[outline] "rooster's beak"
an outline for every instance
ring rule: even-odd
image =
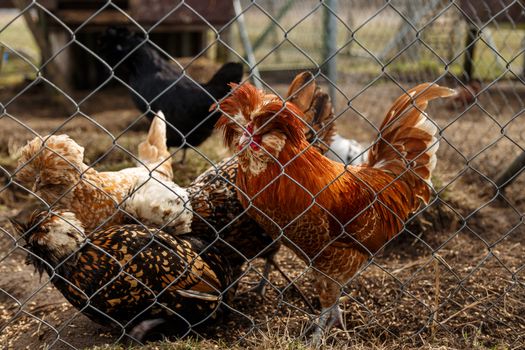
[[[250,140],[251,138],[248,134],[244,133],[239,140],[238,146],[238,150],[239,150],[243,149]]]

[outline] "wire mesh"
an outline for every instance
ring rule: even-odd
[[[307,1],[241,0],[237,13],[231,1],[18,1],[0,3],[0,343],[6,349],[38,348],[70,349],[144,342],[169,334],[171,342],[181,338],[197,339],[198,346],[288,348],[298,340],[310,345],[323,320],[332,315],[319,294],[335,287],[343,311],[341,327],[326,327],[320,341],[322,345],[378,347],[524,348],[523,228],[522,176],[524,147],[523,109],[523,28],[525,4],[517,0],[389,0]],[[228,92],[214,88],[212,76],[222,65],[216,61],[242,62],[245,75],[236,82],[257,84],[286,100],[289,83],[298,72],[310,70],[319,86],[330,93],[333,109],[330,121],[318,129],[306,127],[318,145],[331,147],[327,155],[346,166],[315,193],[289,169],[317,144],[313,143],[284,162],[263,147],[261,156],[280,165],[266,184],[237,182],[237,164],[252,143],[230,152],[223,144],[221,132],[211,133]],[[322,203],[325,195],[350,172],[377,143],[390,143],[379,127],[394,100],[422,81],[457,88],[458,97],[432,102],[428,112],[439,146],[430,202],[406,219],[383,198],[407,174],[416,173],[411,166],[394,176],[379,190],[354,173],[355,185],[337,205],[343,209],[334,213]],[[169,152],[151,163],[139,144],[160,109],[166,116]],[[387,242],[371,250],[358,235],[372,222],[371,207],[386,213],[392,227],[401,226]],[[293,208],[293,198],[266,204],[279,208],[274,213],[258,205],[271,192],[280,181],[289,184],[285,192],[312,199],[305,207]],[[325,233],[328,220],[335,235],[313,250],[292,231],[314,241]],[[359,191],[369,192],[368,201],[346,222],[339,213],[354,208]],[[318,261],[322,260],[341,269],[355,270],[344,282]],[[207,102],[205,115],[195,115],[196,102],[185,109],[181,108],[195,96]],[[315,167],[302,174],[314,178],[326,177],[326,168]],[[320,136],[335,124],[337,137],[328,141]],[[21,150],[34,137],[38,150],[32,154]],[[354,232],[346,232],[345,227],[364,220],[368,223]],[[116,59],[104,53],[108,46],[120,53]],[[329,250],[342,243],[341,256]],[[111,29],[120,42],[108,42]],[[241,123],[241,133],[253,133]],[[28,219],[35,210],[45,214]],[[135,45],[125,48],[130,37]],[[65,133],[72,139],[56,138]]]

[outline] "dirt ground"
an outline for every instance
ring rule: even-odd
[[[449,110],[444,102],[435,102],[428,113],[443,131],[434,182],[438,195],[407,229],[369,262],[348,286],[349,300],[344,306],[347,332],[334,329],[325,341],[334,346],[363,345],[369,348],[412,348],[427,347],[519,349],[525,347],[525,310],[523,214],[525,207],[523,192],[525,176],[518,177],[502,197],[495,198],[492,180],[525,148],[525,124],[522,119],[524,87],[514,82],[502,82],[487,88],[474,108]],[[114,144],[133,152],[146,133],[148,122],[144,119],[128,128],[140,115],[123,89],[119,87],[103,90],[87,98],[80,106],[80,112],[69,117],[42,93],[42,87],[34,87],[19,95],[21,86],[0,90],[0,101],[8,112],[0,118],[0,299],[0,346],[7,349],[59,349],[82,348],[114,343],[122,332],[98,326],[72,308],[50,284],[46,275],[41,278],[24,263],[24,252],[18,247],[7,218],[18,214],[30,200],[25,192],[9,181],[16,166],[17,150],[36,133],[43,135],[59,128],[85,147],[87,161],[99,169],[118,169],[130,165],[132,160]],[[313,318],[298,293],[288,288],[282,293],[279,289],[288,285],[277,271],[270,274],[271,285],[263,298],[251,292],[239,295],[231,306],[233,311],[222,323],[199,331],[203,338],[212,341],[214,348],[235,346],[258,348],[261,343],[276,348],[275,337],[290,339],[288,349],[305,348],[291,341],[300,337]],[[363,85],[349,79],[343,85],[346,96],[338,96],[336,114],[343,114],[336,120],[340,133],[364,143],[373,141],[375,131],[390,104],[403,91],[395,84],[380,82],[359,93]],[[318,308],[308,268],[288,250],[284,249],[278,255],[280,265]],[[187,184],[209,165],[196,152],[191,152],[189,162],[175,167],[176,181],[182,185]],[[217,134],[199,148],[215,162],[228,154],[221,145]],[[249,266],[240,287],[242,293],[258,280],[263,263],[255,259]],[[87,94],[80,91],[74,100],[81,101]],[[287,85],[275,84],[276,90],[284,92]],[[188,348],[208,347],[197,342]],[[402,83],[406,89],[413,84]]]

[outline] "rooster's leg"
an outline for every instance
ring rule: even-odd
[[[342,289],[354,275],[366,260],[368,259],[369,255],[358,250],[345,249],[341,249],[333,247],[328,247],[318,257],[315,262],[315,266],[317,273],[314,274],[316,278],[316,285],[322,309],[313,338],[314,345],[319,345],[325,333],[332,327],[338,325],[345,330],[345,324],[343,323],[341,309],[339,308],[340,300],[344,300],[349,298],[340,298]]]
[[[314,313],[315,309],[309,300],[301,290],[292,280],[281,268],[275,259],[275,253],[269,257],[266,258],[266,260],[263,272],[262,277],[258,285],[248,291],[251,292],[255,292],[262,296],[264,296],[266,290],[266,286],[269,281],[269,275],[272,265],[283,277],[298,293],[312,313]]]
[[[263,273],[260,282],[253,288],[249,291],[255,292],[258,294],[262,296],[265,294],[266,288],[267,285],[269,280],[268,280],[272,265],[275,266],[275,261],[274,261],[272,256],[272,258],[268,258],[265,263]]]
[[[321,343],[325,332],[335,326],[344,327],[342,316],[342,312],[338,304],[336,304],[328,308],[323,308],[317,322],[315,331],[314,332],[312,340],[314,345],[319,346]]]
[[[331,327],[338,324],[342,325],[341,311],[339,307],[339,298],[341,291],[341,286],[338,282],[326,275],[320,273],[315,273],[317,282],[317,288],[322,309],[321,313],[315,325],[315,330],[313,336],[313,343],[316,347],[320,345],[324,335]]]
[[[286,280],[299,294],[312,313],[314,313],[315,309],[309,300],[302,291],[291,279],[281,268],[275,260],[273,256],[272,258],[267,260],[267,264],[273,265],[276,269]]]

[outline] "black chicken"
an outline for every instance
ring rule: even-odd
[[[234,294],[230,264],[206,242],[195,237],[173,236],[161,231],[146,228],[142,225],[122,225],[96,231],[86,238],[82,225],[71,212],[59,211],[54,214],[43,212],[32,216],[27,224],[12,223],[26,242],[25,248],[30,252],[26,262],[33,265],[41,275],[46,270],[54,285],[70,303],[95,322],[105,325],[117,326],[129,330],[129,335],[140,342],[153,330],[183,335],[195,327],[215,319],[222,310],[221,305],[228,302]]]
[[[197,83],[186,75],[174,64],[163,58],[155,48],[143,36],[123,28],[110,28],[100,37],[101,55],[111,67],[117,68],[121,67],[126,70],[126,81],[135,92],[131,91],[133,100],[139,109],[152,115],[152,111],[163,110],[169,126],[168,131],[168,146],[186,148],[190,146],[198,146],[210,136],[221,113],[209,112],[210,105],[226,96],[230,89],[228,83],[242,81],[243,69],[241,63],[225,63],[206,84]]]

